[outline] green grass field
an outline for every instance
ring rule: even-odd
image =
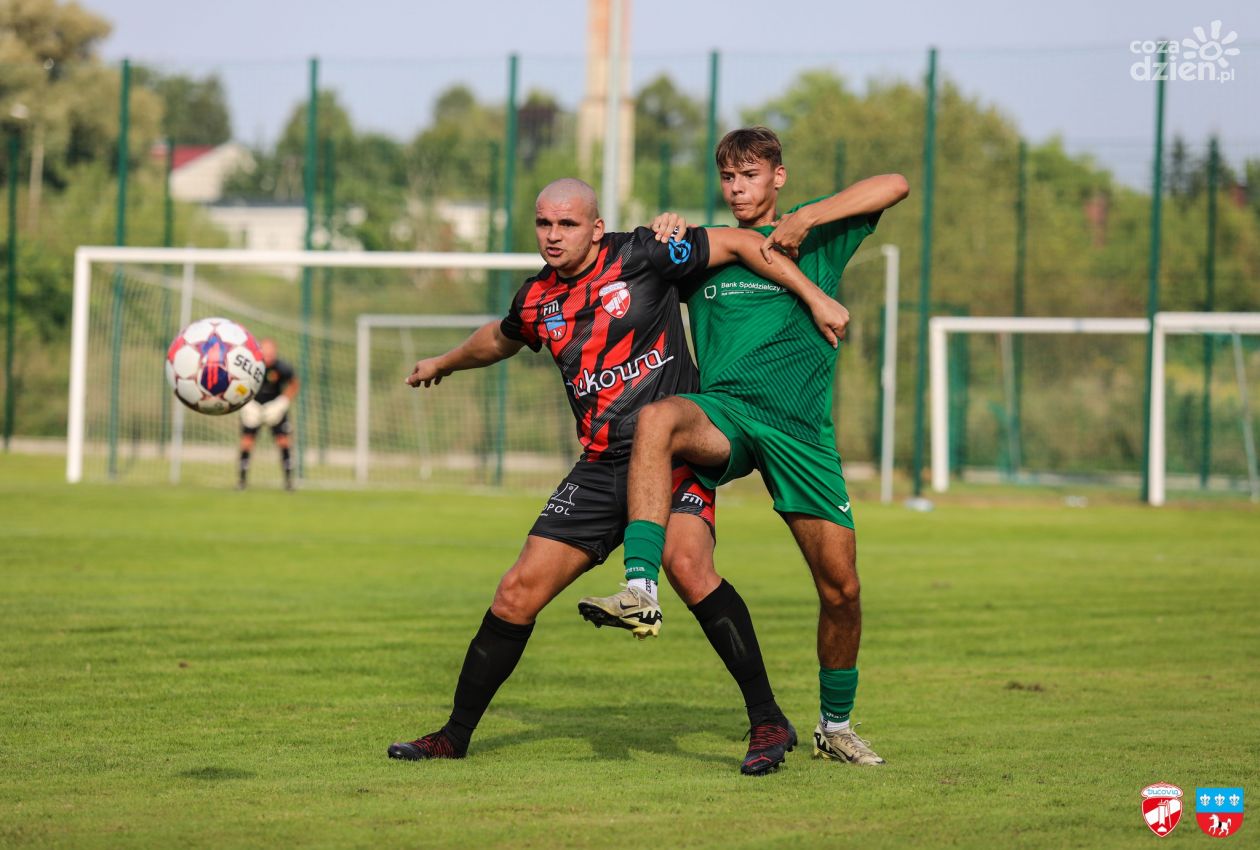
[[[545,493],[281,492],[62,484],[59,460],[1,457],[0,470],[0,847],[178,847],[1154,847],[1158,841],[1141,822],[1139,792],[1147,784],[1260,786],[1260,511],[1239,501],[1152,511],[1130,496],[1093,497],[1086,509],[1065,508],[1061,494],[972,489],[922,515],[857,497],[865,625],[856,720],[889,764],[869,770],[816,761],[801,747],[774,776],[752,780],[737,773],[746,723],[737,691],[682,604],[667,590],[663,637],[640,645],[623,632],[596,631],[576,617],[577,598],[616,586],[620,556],[568,589],[542,616],[526,655],[487,715],[466,761],[400,764],[384,758],[388,742],[432,730],[445,719],[464,649]],[[806,737],[817,717],[814,590],[789,537],[756,483],[721,497],[719,567],[749,602],[780,702]],[[1190,805],[1168,844],[1206,844]],[[1252,847],[1260,829],[1251,823],[1233,843]]]

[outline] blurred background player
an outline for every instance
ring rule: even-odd
[[[279,358],[274,340],[265,338],[259,343],[266,369],[264,380],[254,399],[240,410],[241,432],[238,489],[245,489],[252,451],[258,431],[264,426],[270,427],[275,442],[280,451],[285,490],[293,490],[290,434],[293,429],[288,414],[291,403],[299,391],[300,383],[291,364]]]

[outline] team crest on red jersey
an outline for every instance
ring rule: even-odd
[[[558,342],[564,339],[568,332],[568,326],[558,300],[551,300],[540,307],[540,315],[547,333],[551,340]]]
[[[1183,808],[1182,799],[1183,793],[1179,787],[1166,783],[1157,783],[1142,789],[1142,812],[1146,824],[1157,836],[1164,837],[1173,831],[1179,822]]]
[[[603,309],[614,318],[623,318],[628,311],[631,301],[631,297],[626,283],[622,281],[616,281],[602,287],[599,292]]]

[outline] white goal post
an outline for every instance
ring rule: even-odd
[[[471,332],[500,316],[490,314],[470,315],[360,314],[356,322],[355,367],[355,447],[354,458],[355,480],[362,484],[369,480],[370,438],[370,388],[372,331],[379,329],[459,329]]]
[[[1151,505],[1164,505],[1166,497],[1166,356],[1166,337],[1171,334],[1229,334],[1235,336],[1235,368],[1243,414],[1243,435],[1246,453],[1250,488],[1253,501],[1260,495],[1260,484],[1256,469],[1256,450],[1240,347],[1236,337],[1241,334],[1260,334],[1260,313],[1220,313],[1162,312],[1156,314],[1152,336],[1152,382],[1149,425],[1150,441],[1148,476],[1148,500]]]
[[[947,336],[951,333],[1035,334],[1079,334],[1152,335],[1152,373],[1149,415],[1150,450],[1148,460],[1148,503],[1156,506],[1164,504],[1166,495],[1166,337],[1170,334],[1260,334],[1260,313],[1192,313],[1162,312],[1155,315],[1154,328],[1146,318],[976,317],[937,316],[929,320],[929,357],[931,416],[931,484],[936,493],[948,491],[950,474],[950,434]],[[1236,344],[1236,369],[1244,414],[1243,427],[1249,477],[1254,498],[1260,484],[1257,480],[1256,458],[1240,352]]]
[[[1140,318],[980,317],[937,316],[929,319],[929,362],[931,413],[931,484],[936,493],[948,491],[950,470],[949,441],[949,395],[947,335],[951,333],[1068,334],[1145,334],[1149,332],[1149,321]]]

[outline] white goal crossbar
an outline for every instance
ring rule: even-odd
[[[929,360],[931,412],[931,483],[935,492],[945,492],[949,485],[949,403],[947,334],[952,333],[1097,334],[1147,334],[1151,324],[1144,318],[1057,318],[1029,317],[963,317],[945,316],[931,318],[929,322]]]
[[[1165,360],[1166,338],[1168,334],[1221,334],[1260,333],[1260,313],[1192,313],[1163,312],[1155,314],[1153,334],[1151,323],[1144,318],[939,317],[929,320],[929,343],[931,415],[931,482],[935,492],[945,492],[949,485],[949,402],[947,337],[949,333],[1099,334],[1138,335],[1151,333],[1152,339],[1152,386],[1149,412],[1150,448],[1148,463],[1148,502],[1156,506],[1164,504],[1166,493],[1166,377]],[[1247,407],[1246,388],[1239,363],[1237,368],[1245,418],[1244,428],[1252,490],[1256,492],[1255,451]]]
[[[1166,420],[1165,359],[1166,337],[1170,334],[1260,334],[1260,313],[1217,313],[1163,312],[1156,314],[1152,338],[1152,383],[1149,426],[1150,442],[1148,477],[1148,500],[1151,505],[1163,505],[1166,497]],[[1252,499],[1256,498],[1260,488],[1256,471],[1256,452],[1248,402],[1246,382],[1243,375],[1240,350],[1236,343],[1236,369],[1243,414],[1243,429]]]
[[[254,266],[314,268],[362,268],[416,270],[499,270],[536,271],[542,262],[537,254],[512,253],[496,254],[409,252],[290,251],[179,248],[149,248],[94,246],[81,246],[75,252],[67,436],[66,479],[73,484],[82,480],[85,438],[89,331],[89,309],[93,264],[138,264],[183,266],[185,278],[191,278],[195,266]]]

